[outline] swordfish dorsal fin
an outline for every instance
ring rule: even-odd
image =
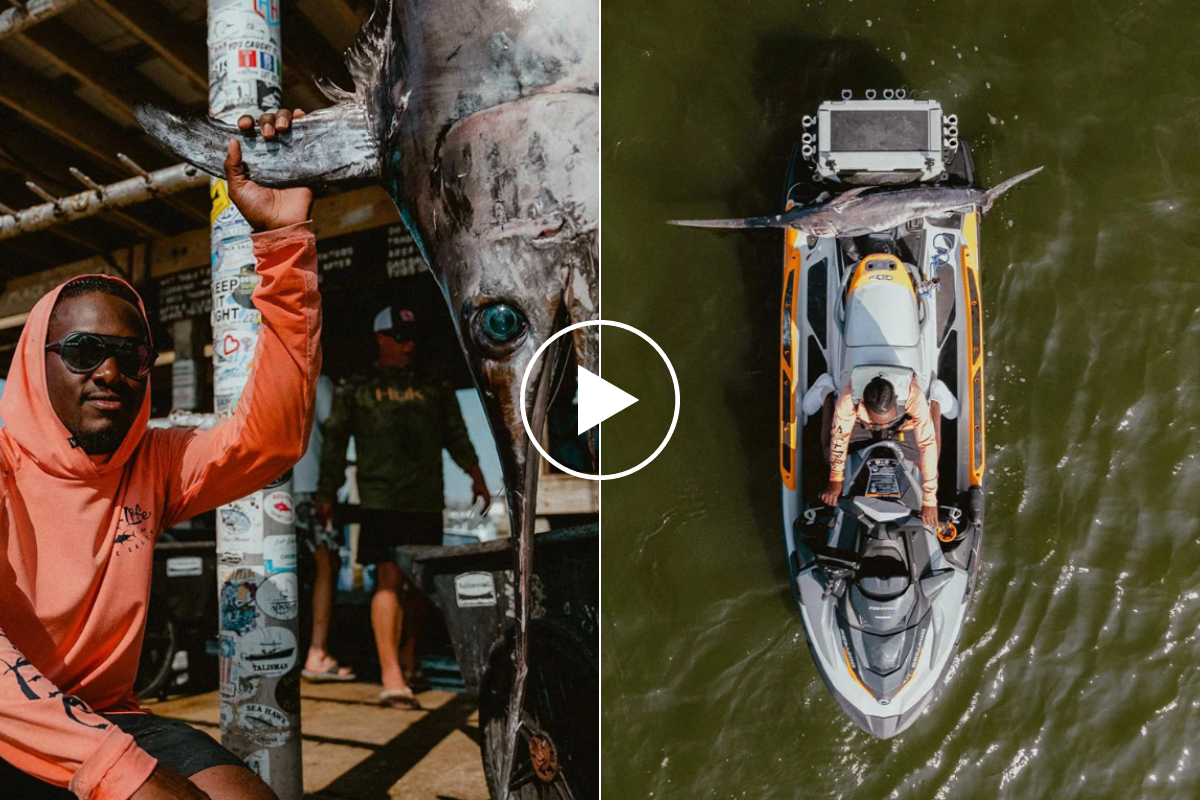
[[[238,137],[249,176],[260,184],[273,187],[333,185],[375,180],[382,178],[382,146],[392,126],[396,125],[404,108],[393,108],[395,93],[386,84],[393,33],[392,0],[377,0],[375,10],[344,57],[355,85],[353,93],[323,80],[316,81],[321,91],[338,105],[307,114],[270,142],[243,134],[235,127],[207,117],[183,117],[148,105],[134,104],[132,111],[143,128],[179,157],[211,175],[223,177],[227,142]]]

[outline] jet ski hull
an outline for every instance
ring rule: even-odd
[[[794,594],[812,657],[826,685],[846,714],[862,729],[879,738],[891,738],[908,728],[928,705],[951,668],[975,587],[983,532],[983,477],[985,466],[984,355],[979,243],[979,207],[912,223],[852,241],[785,231],[781,324],[780,460],[784,541]],[[827,375],[835,392],[849,381],[847,344],[844,338],[844,300],[862,247],[889,240],[900,259],[914,268],[914,282],[919,286],[920,340],[901,354],[928,398],[936,380],[944,386],[941,408],[958,412],[942,418],[938,502],[944,514],[957,515],[955,541],[943,542],[929,530],[910,532],[905,540],[915,586],[935,572],[942,577],[923,605],[926,616],[906,634],[919,644],[899,690],[879,691],[866,687],[853,640],[859,630],[844,615],[845,600],[832,593],[838,571],[818,551],[847,553],[845,541],[839,551],[835,522],[827,537],[815,540],[804,514],[823,507],[819,495],[828,478],[828,458],[820,429],[830,421],[822,407],[804,409],[806,395]],[[975,178],[968,148],[963,143],[950,169],[950,181],[973,187]],[[797,186],[800,163],[794,152],[786,186]]]

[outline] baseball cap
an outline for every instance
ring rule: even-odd
[[[417,326],[416,315],[409,309],[388,306],[379,312],[375,317],[373,327],[373,332],[390,332],[397,331],[414,332]]]

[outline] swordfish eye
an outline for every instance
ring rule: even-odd
[[[508,303],[500,301],[480,307],[473,315],[473,330],[475,343],[487,354],[493,356],[503,356],[515,349],[523,338],[528,326],[527,318],[520,309]]]

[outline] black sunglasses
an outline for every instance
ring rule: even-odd
[[[58,341],[46,345],[46,351],[58,353],[67,369],[74,373],[81,374],[92,372],[111,357],[115,357],[118,368],[126,376],[141,379],[149,374],[158,356],[157,352],[140,338],[121,337],[82,332],[72,332]]]

